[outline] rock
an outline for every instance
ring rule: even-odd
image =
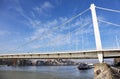
[[[120,76],[120,73],[115,70],[116,69],[111,68],[108,64],[104,63],[98,63],[94,65],[94,79],[120,79],[119,74]],[[116,74],[117,74],[117,75],[116,76]]]

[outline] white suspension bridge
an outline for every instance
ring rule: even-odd
[[[93,4],[91,4],[90,8],[87,9],[75,16],[69,19],[59,26],[54,28],[53,30],[57,30],[62,27],[66,24],[72,21],[76,18],[82,15],[88,11],[89,10],[91,11],[92,17],[93,26],[95,39],[96,46],[96,50],[79,51],[75,51],[63,52],[53,52],[43,53],[45,54],[37,52],[35,53],[26,53],[22,54],[24,53],[14,54],[16,53],[12,54],[0,54],[0,59],[24,59],[28,58],[32,59],[36,58],[49,59],[56,58],[77,59],[83,59],[98,58],[100,63],[104,62],[103,61],[103,58],[113,58],[120,57],[120,49],[106,49],[108,50],[102,49],[101,36],[100,38],[99,26],[98,22],[102,22],[108,24],[118,27],[120,27],[120,25],[115,23],[110,22],[105,20],[98,19],[96,13],[96,9],[102,10],[110,12],[120,13],[120,11],[119,10],[115,10],[101,7],[96,6]],[[30,43],[39,39],[45,38],[41,36],[24,44],[20,46],[15,49],[14,50],[18,49]],[[53,31],[48,31],[43,33],[47,35],[46,36],[50,34]],[[84,25],[79,28],[80,29],[84,28],[82,27],[89,25],[87,24]],[[76,30],[74,30],[70,33],[73,33],[78,30],[77,28]],[[51,43],[57,42],[55,41],[51,41]],[[60,40],[59,38],[56,40]],[[67,37],[69,34],[68,32]],[[65,36],[66,37],[65,35],[63,38],[63,40]],[[118,45],[119,47],[119,44]]]

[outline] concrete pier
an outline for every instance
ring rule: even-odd
[[[116,66],[120,66],[120,58],[114,58],[114,65]]]
[[[119,69],[111,67],[107,64],[105,63],[98,63],[94,65],[94,79],[120,79],[120,74]]]

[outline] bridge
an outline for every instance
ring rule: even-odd
[[[101,7],[95,6],[94,4],[90,4],[92,5],[87,9],[75,16],[74,16],[66,21],[62,24],[59,26],[54,28],[54,30],[59,30],[59,28],[60,28],[64,25],[70,22],[76,18],[84,14],[85,13],[89,10],[91,11],[92,19],[94,34],[95,38],[96,50],[79,51],[75,51],[59,52],[50,52],[44,53],[45,52],[24,53],[14,53],[13,51],[13,54],[0,54],[0,59],[12,59],[14,64],[16,64],[17,60],[22,59],[98,59],[100,63],[94,65],[95,69],[94,67],[94,79],[119,79],[118,76],[119,76],[119,72],[120,70],[112,68],[113,67],[109,67],[105,62],[104,64],[104,58],[119,58],[120,56],[120,49],[108,49],[106,50],[102,48],[101,38],[99,29],[99,25],[98,22],[100,22],[108,24],[115,26],[120,27],[120,25],[118,24],[103,20],[98,19],[96,12],[96,8],[100,10],[108,11],[111,12],[120,13],[120,11],[119,10],[115,10]],[[39,37],[24,44],[16,48],[15,49],[15,50],[20,48],[21,47],[22,47],[32,42],[37,40],[38,39],[42,39],[41,35],[40,37]],[[44,33],[48,35],[45,36],[47,36],[53,31],[48,31]],[[80,30],[81,29],[83,29],[81,28],[87,25],[86,23],[85,25],[81,26]],[[116,40],[117,41],[118,41],[117,37]],[[54,41],[51,43],[55,42],[57,41]],[[118,46],[119,46],[118,42],[117,45]],[[72,31],[74,32],[77,30]],[[58,40],[60,40],[59,37]],[[117,75],[115,74],[116,72],[117,74]],[[118,60],[119,61],[120,63],[120,60]]]
[[[78,51],[64,52],[53,52],[49,53],[51,52],[44,54],[46,53],[42,54],[44,53],[37,53],[31,54],[33,53],[29,54],[31,53],[27,54],[29,53],[19,54],[6,54],[0,55],[0,59],[97,59],[98,57],[98,52],[102,52],[103,58],[116,58],[120,57],[120,50],[116,49],[112,50],[103,50],[99,51],[95,50],[82,51]]]
[[[26,58],[31,59],[38,59],[36,58],[45,59],[61,58],[70,59],[95,59],[93,58],[97,59],[98,58],[100,63],[104,62],[103,61],[103,58],[115,58],[120,57],[120,49],[113,49],[103,50],[102,47],[101,39],[99,29],[98,21],[109,24],[116,26],[120,26],[120,25],[109,22],[102,20],[98,20],[97,17],[96,12],[96,8],[103,10],[115,12],[120,13],[120,11],[109,9],[95,6],[94,4],[91,4],[90,8],[89,8],[75,16],[71,18],[64,23],[58,27],[54,28],[57,29],[59,29],[59,27],[63,27],[61,26],[71,21],[79,16],[83,15],[83,14],[89,10],[91,10],[92,18],[94,33],[95,36],[96,50],[79,51],[75,51],[63,52],[55,52],[41,53],[43,52],[39,53],[26,53],[22,54],[24,53],[14,54],[16,53],[12,54],[0,54],[0,59],[28,59]],[[29,43],[36,40],[37,39],[30,41]],[[17,50],[19,48],[18,46]],[[50,33],[52,32],[47,32]],[[26,44],[28,44],[27,42]]]

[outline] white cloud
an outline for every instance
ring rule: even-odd
[[[28,23],[24,22],[26,23],[24,24],[28,24],[29,21],[29,23],[33,23],[31,22],[33,21],[31,17],[28,16],[28,14],[26,14],[22,6],[21,5],[20,1],[18,0],[16,0],[12,1],[14,0],[9,0],[11,4],[13,3],[15,5],[11,5],[9,8],[11,11],[11,9],[15,10],[16,13],[23,17],[24,17],[25,20],[23,21],[28,21],[26,22]],[[32,11],[31,14],[34,18],[35,16],[33,12]]]
[[[43,3],[40,7],[38,6],[37,6],[32,9],[40,15],[46,15],[47,16],[49,11],[55,7],[49,2],[47,1]]]
[[[68,20],[68,18],[66,17],[61,17],[59,18],[62,23]]]
[[[32,20],[28,22],[27,25],[33,28],[37,28],[41,25],[41,21],[37,20]]]
[[[62,29],[67,30],[70,28],[73,28],[77,26],[82,27],[80,26],[86,25],[86,24],[91,22],[91,18],[89,17],[85,17],[87,18],[79,18],[77,19],[73,22],[71,22],[66,25],[64,26],[66,27],[62,27]],[[66,19],[66,18],[65,17],[65,19]]]
[[[38,38],[39,39],[50,38],[49,39],[54,36],[55,32],[56,31],[57,31],[61,30],[57,28],[61,23],[65,22],[67,19],[67,17],[62,18],[64,17],[60,17],[60,18],[45,22],[44,23],[39,20],[33,20],[28,23],[29,26],[33,26],[31,27],[34,28],[34,31],[30,37],[26,38],[24,38],[28,41],[33,40]],[[56,28],[58,29],[57,30],[54,29]],[[46,33],[51,32],[49,34]],[[47,36],[45,35],[47,34]],[[63,25],[63,27],[64,27],[64,26]],[[46,36],[43,36],[44,35]],[[41,37],[42,37],[43,38],[41,38]]]
[[[53,8],[54,6],[49,2],[44,2],[44,4],[40,7],[45,9],[49,8]]]
[[[74,40],[75,36],[75,35],[79,34],[80,36],[81,32],[80,30],[82,29],[80,29],[78,30],[71,34],[73,35],[69,37],[69,33],[65,34],[60,32],[61,29],[62,31],[71,29],[73,27],[79,26],[80,28],[83,24],[84,25],[88,24],[88,26],[91,26],[89,19],[91,18],[86,17],[88,18],[82,18],[77,20],[73,23],[70,23],[69,26],[68,25],[66,29],[66,25],[62,26],[59,28],[56,27],[60,26],[58,25],[65,22],[68,18],[66,17],[60,17],[60,18],[46,22],[45,23],[39,22],[34,22],[35,24],[33,25],[37,25],[37,29],[36,27],[33,33],[29,38],[28,36],[29,40],[28,41],[32,40],[37,39],[37,43],[38,41],[42,42],[42,44],[38,43],[34,45],[31,46],[31,48],[36,48],[34,49],[40,48],[46,46],[60,46],[68,44],[70,44],[70,39],[68,38],[71,38],[71,40]],[[85,29],[83,33],[91,33],[91,29],[89,30],[86,31]],[[76,41],[72,41],[74,42],[76,42]],[[53,29],[56,28],[58,29]]]

